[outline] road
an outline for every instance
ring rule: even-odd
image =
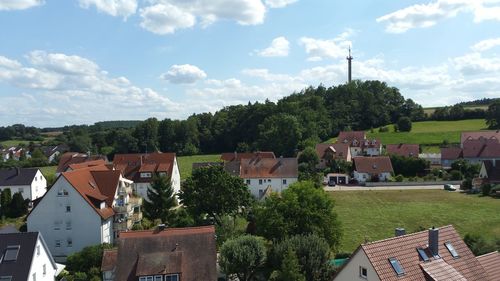
[[[442,190],[444,189],[444,185],[423,185],[401,186],[379,186],[375,187],[355,186],[342,186],[338,185],[334,187],[327,186],[323,188],[326,191],[357,191],[380,190]],[[458,186],[455,186],[457,189],[458,191]]]

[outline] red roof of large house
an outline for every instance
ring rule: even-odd
[[[476,257],[479,262],[488,274],[489,280],[493,281],[494,280],[498,280],[500,277],[500,254],[498,251],[494,251],[496,252],[493,252]]]
[[[330,152],[332,154],[333,158],[334,159],[338,159],[347,160],[347,159],[349,152],[349,145],[344,143],[335,143],[331,144],[327,143],[319,143],[321,144],[317,144],[315,148],[318,155],[320,159],[324,158],[326,153]]]
[[[173,173],[174,162],[176,157],[176,153],[167,153],[153,152],[155,153],[141,154],[116,154],[113,161],[114,169],[121,170],[125,178],[135,181],[133,182],[150,182],[153,178],[140,178],[140,172],[148,172],[155,173],[164,172],[171,176]]]
[[[444,160],[455,160],[460,158],[463,156],[462,151],[463,150],[459,147],[444,147],[446,148],[441,148],[441,159]]]
[[[477,140],[481,139],[485,140],[486,139],[490,139],[499,141],[500,139],[500,130],[492,131],[483,131],[461,132],[461,144],[462,144],[467,140]]]
[[[400,155],[398,156],[409,157],[418,157],[419,153],[419,145],[417,144],[387,144],[386,147],[387,154]]]
[[[63,154],[60,158],[56,172],[56,173],[60,173],[64,172],[72,165],[78,164],[90,161],[98,160],[102,160],[105,161],[105,157],[104,156],[96,155],[89,156],[89,155],[83,153],[71,152],[67,152]]]
[[[338,138],[337,136],[337,142],[340,143],[345,143],[352,144],[353,141],[356,140],[359,142],[363,141],[362,140],[366,139],[366,133],[363,131],[342,131],[339,134]]]
[[[298,178],[298,165],[297,158],[278,158],[274,159],[266,158],[254,158],[250,159],[242,159],[240,163],[240,177],[243,178]]]
[[[496,140],[466,140],[463,144],[463,158],[500,158],[500,143]]]
[[[223,153],[221,155],[221,160],[226,162],[235,161],[239,161],[243,159],[260,158],[272,158],[272,159],[276,158],[274,152],[262,151],[257,151],[259,152],[242,153],[244,152]]]
[[[384,173],[388,173],[393,172],[392,162],[388,156],[378,156],[376,157],[355,157],[353,158],[355,170],[359,173],[377,174]]]

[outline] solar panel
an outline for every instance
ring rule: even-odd
[[[452,242],[446,242],[445,245],[447,249],[448,249],[450,253],[454,258],[458,258],[459,256],[457,252],[451,243]]]
[[[21,246],[18,245],[14,246],[8,246],[6,250],[5,251],[3,261],[16,261],[20,247]]]
[[[390,262],[393,268],[397,274],[398,276],[402,275],[406,274],[405,273],[399,261],[395,258],[389,258],[389,262]]]
[[[423,248],[417,248],[417,250],[421,259],[425,262],[429,261],[430,260],[427,254]]]

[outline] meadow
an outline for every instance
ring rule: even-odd
[[[183,180],[187,178],[191,175],[192,171],[192,164],[198,162],[217,162],[221,161],[220,158],[221,154],[214,154],[210,155],[203,155],[183,156],[177,157],[178,163],[179,168],[181,176],[181,180]]]
[[[434,226],[438,227],[451,224],[456,228],[462,237],[466,234],[478,234],[489,240],[500,238],[500,216],[496,215],[500,212],[500,201],[490,197],[483,197],[479,195],[468,195],[457,192],[449,192],[442,190],[406,190],[402,191],[345,191],[329,192],[330,196],[336,201],[335,209],[343,226],[343,237],[341,251],[353,252],[360,243],[393,237],[395,228],[402,227],[411,232]]]

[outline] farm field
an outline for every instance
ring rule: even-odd
[[[487,110],[488,108],[488,106],[486,105],[477,105],[475,106],[464,106],[464,109],[472,110],[477,109]],[[428,115],[432,115],[438,107],[430,107],[428,108],[424,108],[424,113]]]
[[[183,180],[190,176],[192,172],[192,164],[196,162],[216,162],[220,161],[220,154],[214,154],[212,155],[203,155],[185,156],[181,156],[176,159],[178,159],[178,163],[181,176],[181,180]]]
[[[408,232],[414,232],[422,228],[437,227],[452,224],[458,231],[462,237],[466,234],[480,234],[487,239],[500,238],[500,216],[494,215],[500,213],[500,201],[490,197],[482,197],[478,195],[467,195],[456,192],[449,192],[442,190],[407,190],[403,191],[353,191],[329,192],[335,202],[335,209],[342,224],[344,236],[341,245],[341,250],[347,252],[353,252],[359,244],[364,242],[365,238],[372,241],[393,237],[395,228],[402,227]]]

